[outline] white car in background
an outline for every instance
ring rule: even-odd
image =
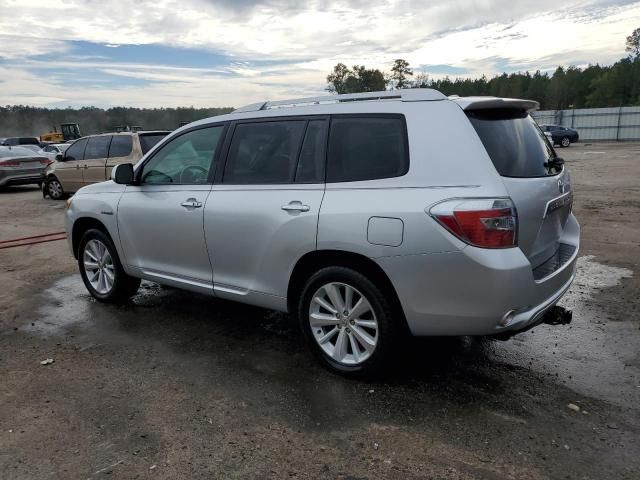
[[[50,144],[46,145],[40,149],[38,153],[52,160],[56,160],[56,156],[64,154],[64,153],[71,144],[72,143],[59,143],[55,144]]]

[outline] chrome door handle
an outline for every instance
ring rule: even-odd
[[[302,204],[300,201],[293,201],[288,204],[281,207],[281,209],[285,211],[289,211],[308,212],[311,208],[307,205]]]
[[[190,198],[185,201],[181,203],[181,206],[187,208],[200,208],[202,207],[202,203],[198,201],[194,198]]]

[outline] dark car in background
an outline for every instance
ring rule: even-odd
[[[544,132],[550,132],[554,145],[559,145],[562,147],[569,147],[571,143],[575,143],[579,140],[579,136],[578,132],[574,129],[558,125],[540,125],[541,130]]]
[[[11,146],[0,146],[0,189],[12,185],[39,184],[42,182],[42,176],[46,168],[53,161],[28,149],[19,146],[15,147]]]

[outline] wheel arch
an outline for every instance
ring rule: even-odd
[[[291,313],[296,311],[298,302],[306,280],[317,271],[324,267],[335,266],[350,268],[364,275],[380,288],[389,298],[394,315],[399,319],[403,329],[408,333],[409,330],[401,303],[394,286],[386,273],[378,263],[362,254],[339,250],[316,250],[303,255],[297,262],[290,275],[287,293],[287,309]]]
[[[80,241],[84,233],[90,229],[96,229],[101,231],[110,238],[113,243],[113,239],[104,223],[97,219],[92,217],[81,217],[74,222],[72,230],[72,246],[74,257],[78,259],[78,250]]]

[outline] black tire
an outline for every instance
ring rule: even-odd
[[[335,372],[349,376],[369,376],[383,372],[388,365],[387,360],[395,345],[400,333],[399,325],[393,319],[391,304],[377,285],[355,270],[344,267],[333,266],[324,268],[318,271],[307,280],[299,300],[297,308],[297,315],[299,326],[306,341],[314,354],[324,366]],[[377,342],[374,350],[366,360],[356,365],[346,365],[331,358],[320,346],[313,333],[309,318],[312,299],[314,295],[321,287],[332,282],[341,283],[351,286],[364,295],[369,302],[375,315],[378,327],[377,336]],[[348,331],[348,324],[344,328]],[[352,350],[351,346],[347,347]]]
[[[570,146],[571,141],[569,137],[565,136],[563,138],[562,136],[560,143],[561,147],[565,148]]]
[[[61,182],[54,176],[50,176],[47,180],[45,185],[46,193],[51,199],[56,200],[61,200],[67,197]]]
[[[137,292],[141,282],[140,279],[132,277],[126,274],[119,259],[116,248],[109,236],[102,231],[97,229],[90,229],[84,233],[80,241],[78,249],[78,263],[81,276],[86,287],[90,294],[99,301],[107,303],[125,303]],[[84,256],[87,245],[91,240],[96,240],[105,246],[111,256],[114,275],[114,279],[111,289],[107,292],[102,293],[97,291],[88,279],[88,275],[84,263]]]

